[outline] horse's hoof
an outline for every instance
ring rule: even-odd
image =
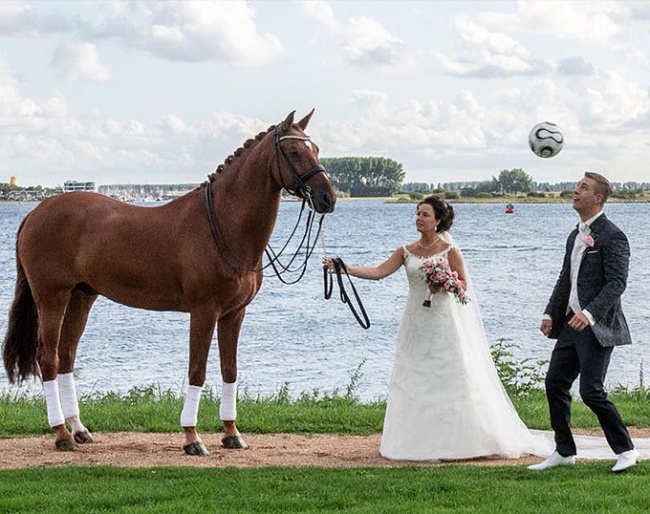
[[[80,444],[84,444],[93,443],[95,442],[93,437],[89,431],[85,430],[86,431],[82,431],[74,433],[73,436],[76,443]]]
[[[210,454],[202,442],[194,442],[184,445],[183,447],[185,454],[193,456],[206,456]]]
[[[233,435],[231,436],[227,436],[223,437],[221,442],[223,447],[229,449],[245,449],[249,447],[244,441],[241,435]]]
[[[59,439],[55,441],[55,448],[59,451],[72,451],[76,450],[77,446],[73,438],[65,439]]]

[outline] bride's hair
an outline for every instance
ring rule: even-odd
[[[423,200],[418,203],[418,206],[426,203],[432,207],[439,222],[436,232],[444,232],[449,230],[453,224],[454,216],[454,212],[453,207],[444,200],[434,195],[433,195],[423,199]]]

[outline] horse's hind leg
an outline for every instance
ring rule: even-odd
[[[75,388],[73,372],[78,344],[85,328],[90,310],[98,295],[88,294],[79,289],[74,289],[64,318],[59,346],[59,371],[57,379],[62,410],[64,416],[71,428],[73,437],[76,442],[81,444],[94,442],[92,435],[81,421],[78,400]]]
[[[70,293],[63,291],[44,290],[38,297],[34,295],[37,305],[39,324],[39,343],[37,358],[40,369],[46,403],[48,422],[56,434],[55,445],[57,449],[64,451],[75,450],[76,444],[72,436],[66,427],[61,404],[57,378],[59,367],[59,345],[63,321],[67,305],[70,299]],[[47,303],[41,302],[38,298],[47,298]]]

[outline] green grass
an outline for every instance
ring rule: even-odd
[[[571,468],[561,468],[545,473],[532,473],[522,466],[493,468],[466,466],[334,469],[273,467],[256,469],[213,468],[209,469],[182,468],[120,469],[105,467],[65,467],[0,471],[0,513],[171,513],[306,513],[329,512],[366,513],[474,513],[478,512],[563,514],[579,512],[602,513],[620,512],[628,514],[648,512],[647,486],[650,480],[650,468],[642,465],[623,475],[612,475],[609,462],[581,464]]]
[[[245,392],[238,397],[238,426],[243,433],[329,433],[364,435],[381,432],[386,401],[362,402],[357,399],[355,390],[362,376],[363,361],[352,374],[346,389],[324,393],[317,390],[302,393],[293,399],[286,384],[274,395],[252,397]],[[179,430],[179,418],[182,407],[182,397],[180,393],[152,386],[135,388],[125,394],[107,393],[86,394],[80,398],[82,420],[91,432],[131,431],[138,432],[171,432]],[[491,345],[491,354],[501,380],[523,421],[531,429],[550,429],[547,404],[543,390],[544,370],[547,362],[515,358],[518,345],[502,338]],[[0,393],[0,437],[12,437],[30,434],[46,434],[51,432],[46,422],[45,405],[42,396]],[[644,386],[642,369],[639,385],[634,388],[617,387],[609,395],[618,407],[627,425],[645,428],[650,426],[650,390]],[[222,426],[219,420],[219,397],[211,388],[203,391],[199,412],[198,427],[202,433],[221,432]],[[595,429],[599,427],[596,416],[579,400],[574,402],[572,410],[573,427]]]
[[[647,513],[650,466],[642,464],[619,476],[610,472],[611,461],[585,463],[541,473],[530,472],[523,466],[486,467],[462,465],[335,469],[284,467],[249,469],[223,468],[176,468],[48,467],[0,470],[0,513],[175,513],[304,513],[327,512],[367,513],[596,513]],[[381,432],[385,405],[383,401],[365,403],[356,399],[354,391],[358,375],[354,374],[346,391],[325,394],[315,391],[291,399],[287,386],[269,397],[240,396],[238,403],[238,425],[243,433],[311,433],[368,434]],[[126,431],[180,432],[179,417],[182,406],[182,395],[151,386],[132,390],[123,395],[112,393],[87,395],[81,398],[82,419],[92,432]],[[500,376],[525,424],[535,429],[549,429],[545,395],[540,388],[542,364],[515,360],[510,353],[511,345],[501,342],[492,348]],[[0,393],[0,438],[51,433],[46,421],[43,398]],[[616,388],[610,395],[629,426],[650,427],[650,391],[641,384],[634,389]],[[212,390],[203,393],[198,425],[201,433],[222,432],[218,414],[219,399]],[[572,408],[574,428],[598,428],[596,417],[578,400]]]
[[[523,466],[483,467],[460,465],[338,469],[277,467],[254,469],[218,468],[159,468],[125,469],[106,467],[47,467],[24,469],[0,470],[0,513],[204,513],[304,513],[327,512],[367,513],[577,513],[635,513],[648,512],[647,484],[650,480],[650,466],[640,465],[623,475],[613,475],[610,470],[612,462],[589,462],[536,474]],[[284,432],[360,434],[376,433],[381,431],[385,402],[363,403],[347,395],[304,394],[292,401],[283,389],[276,395],[265,398],[240,397],[238,424],[244,434]],[[82,397],[82,418],[92,431],[180,431],[178,419],[182,404],[180,395],[150,387],[133,390],[122,396],[111,393]],[[49,433],[42,398],[0,395],[0,438]],[[612,395],[628,425],[649,426],[648,393],[640,389],[615,391]],[[525,423],[532,428],[548,428],[546,400],[542,391],[534,390],[512,398]],[[202,400],[199,424],[202,433],[222,431],[218,416],[219,399],[208,391]],[[574,404],[574,427],[597,428],[596,418],[581,402]]]

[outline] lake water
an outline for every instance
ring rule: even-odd
[[[354,280],[372,323],[369,330],[362,329],[336,295],[330,301],[324,301],[319,251],[315,253],[304,279],[294,285],[284,285],[275,277],[266,278],[261,291],[248,309],[241,334],[239,350],[239,387],[252,395],[270,395],[287,385],[292,396],[317,390],[323,393],[345,390],[358,367],[361,375],[354,391],[363,401],[385,398],[392,362],[396,335],[408,284],[402,270],[379,282]],[[462,249],[474,280],[490,343],[504,338],[518,345],[517,357],[548,360],[553,344],[538,332],[541,315],[558,275],[567,235],[578,219],[569,204],[515,204],[515,213],[507,216],[500,204],[455,204],[456,220],[451,232]],[[95,304],[78,352],[76,374],[79,393],[118,391],[155,384],[165,390],[182,391],[187,375],[189,315],[181,313],[163,313],[130,309],[101,298]],[[388,204],[380,201],[340,200],[334,213],[324,218],[324,233],[329,255],[338,255],[351,264],[372,265],[386,259],[395,248],[416,239],[414,204]],[[608,204],[606,214],[627,232],[631,247],[630,275],[623,301],[634,344],[615,349],[608,377],[610,385],[638,386],[640,370],[650,359],[650,308],[650,245],[646,223],[650,216],[650,204]],[[0,203],[0,333],[4,336],[15,280],[15,234],[20,221],[36,204]],[[277,250],[294,225],[300,205],[296,202],[283,202],[272,241]],[[218,351],[214,343],[208,366],[208,388],[220,385]],[[3,368],[0,372],[0,390],[10,390]],[[38,383],[23,384],[22,390],[41,391]]]

